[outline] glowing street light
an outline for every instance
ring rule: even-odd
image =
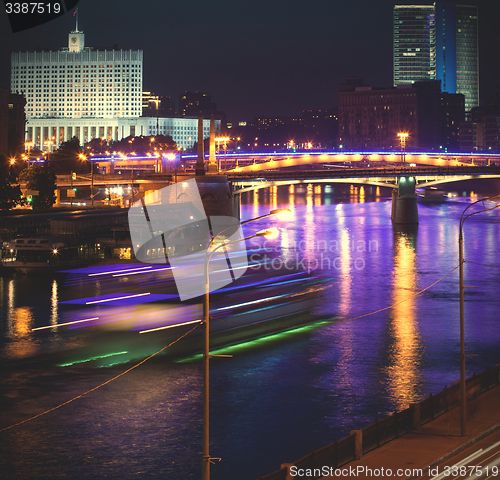
[[[222,143],[224,144],[224,148],[226,151],[227,146],[227,142],[231,141],[229,137],[217,137],[216,136],[215,141],[217,145],[217,153],[221,152],[220,151],[220,144]]]
[[[91,200],[91,204],[93,207],[94,203],[94,180],[93,165],[91,160],[89,160],[91,172],[91,194],[90,192]],[[82,160],[87,160],[87,157],[82,153],[77,156]]]
[[[47,140],[43,143],[47,144],[47,154],[46,152],[47,158],[46,156],[47,165],[49,162],[49,155],[51,152],[51,147],[50,147],[54,142],[51,140]]]
[[[49,151],[49,153],[51,149],[51,145],[55,144],[54,143],[53,139],[51,140],[46,140],[44,143],[46,144]]]
[[[401,152],[403,165],[405,165],[405,161],[406,139],[408,138],[409,134],[410,133],[404,132],[400,132],[396,135],[400,138],[401,150]]]
[[[269,238],[276,238],[277,229],[268,229],[260,231],[250,236],[218,245],[208,254],[210,247],[213,247],[216,240],[224,231],[234,228],[234,225],[223,230],[212,238],[207,249],[207,254],[205,258],[204,271],[204,285],[203,318],[204,334],[203,363],[203,446],[202,469],[202,480],[210,480],[210,464],[211,458],[209,452],[209,361],[210,357],[209,348],[209,278],[208,269],[210,260],[216,251],[221,248],[257,237],[262,236]],[[266,214],[240,223],[242,224],[249,223],[269,216],[283,214],[290,209],[278,209]]]

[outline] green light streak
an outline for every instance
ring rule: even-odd
[[[128,351],[121,351],[123,352],[112,353],[104,355],[96,356],[83,360],[78,360],[73,362],[62,364],[56,365],[59,367],[64,367],[71,366],[77,364],[84,363],[92,361],[110,357],[118,355],[128,354]]]
[[[303,333],[314,329],[320,326],[332,323],[325,319],[324,321],[316,322],[312,324],[291,329],[289,329],[283,332],[267,335],[251,340],[246,341],[237,344],[219,348],[210,352],[211,355],[231,354],[231,353],[246,349],[256,347],[281,339],[291,336],[298,333]],[[185,363],[202,359],[204,354],[195,354],[195,355],[182,359],[176,361],[176,363]]]

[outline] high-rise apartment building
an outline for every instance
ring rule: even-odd
[[[394,10],[394,86],[429,80],[440,80],[442,92],[463,94],[465,98],[465,107],[467,111],[479,105],[478,16],[477,7],[471,6],[457,5],[453,2],[436,2],[432,5],[395,5]]]

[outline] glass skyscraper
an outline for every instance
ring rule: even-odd
[[[478,34],[478,18],[477,7],[457,5],[453,2],[435,2],[434,5],[395,5],[394,10],[394,86],[429,80],[440,80],[442,92],[465,94],[465,111],[479,105]]]
[[[426,5],[395,5],[394,10],[394,42],[393,46],[394,64],[394,86],[405,84],[412,84],[419,81],[435,80],[435,52],[433,48],[435,41],[434,36],[435,32],[434,23],[434,7]]]
[[[456,93],[464,94],[465,98],[465,106],[466,112],[472,108],[479,106],[479,66],[478,43],[478,12],[476,6],[462,6],[456,5],[456,58],[457,62],[456,71]]]

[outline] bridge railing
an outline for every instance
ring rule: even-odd
[[[370,176],[375,177],[424,176],[471,175],[500,175],[500,166],[470,166],[462,167],[444,166],[442,167],[405,167],[397,168],[391,167],[369,168],[351,168],[347,167],[342,169],[328,170],[324,169],[306,170],[282,170],[280,171],[268,170],[252,172],[232,172],[228,174],[228,178],[233,182],[262,179],[269,180],[301,179],[316,178],[344,178],[365,177]]]
[[[172,181],[173,174],[169,173],[168,174],[162,173],[145,173],[133,172],[133,177],[131,173],[121,174],[94,174],[93,179],[94,183],[102,183],[113,184],[113,182],[131,182],[132,180],[136,181],[143,180],[159,180]],[[72,175],[57,175],[57,183],[64,184],[71,184],[71,182],[78,184],[84,182],[90,184],[92,178],[89,172],[86,174],[77,174],[75,179],[72,179]]]

